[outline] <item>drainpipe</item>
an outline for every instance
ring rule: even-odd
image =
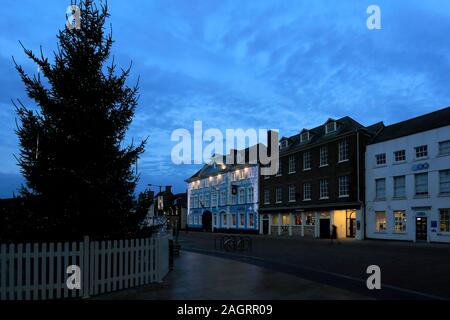
[[[359,137],[360,133],[358,129],[357,132],[357,186],[358,190],[357,195],[357,200],[360,205],[361,210],[360,231],[360,232],[364,232],[361,238],[362,241],[365,237],[366,228],[365,217],[365,209],[364,204],[360,199],[360,191],[361,187],[360,182],[360,141]]]

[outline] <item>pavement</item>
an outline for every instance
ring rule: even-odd
[[[254,235],[250,236],[253,244],[251,252],[226,252],[214,249],[214,239],[221,234],[215,234],[198,232],[180,233],[180,242],[183,249],[195,252],[231,259],[256,265],[275,271],[281,272],[319,283],[350,291],[373,299],[450,299],[450,245],[393,241],[368,240],[360,241],[353,239],[345,239],[339,244],[330,245],[330,241],[310,238],[276,237]],[[368,276],[366,268],[371,265],[380,266],[382,290],[368,290],[366,284]]]
[[[246,252],[228,252],[216,249],[214,245],[214,240],[222,235],[200,232],[182,232],[179,239],[182,250],[180,256],[175,261],[174,270],[168,274],[162,283],[143,286],[103,295],[96,299],[175,299],[184,300],[207,299],[233,300],[258,299],[280,300],[299,299],[359,299],[450,299],[450,245],[389,241],[344,239],[338,244],[330,245],[329,240],[305,238],[279,237],[252,235],[252,249]],[[378,265],[381,270],[381,290],[371,290],[367,288],[366,281],[369,276],[366,271],[369,265]]]
[[[110,300],[114,299],[127,300],[165,300],[169,299],[186,300],[243,300],[247,299],[274,300],[310,299],[351,300],[367,299],[367,297],[342,289],[308,280],[281,272],[274,271],[260,266],[239,261],[186,251],[182,251],[179,258],[175,260],[174,270],[167,275],[162,283],[143,286],[102,295],[95,298],[101,300]]]

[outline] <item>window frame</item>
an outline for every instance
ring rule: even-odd
[[[386,165],[386,153],[380,153],[375,155],[375,162],[376,166],[381,166]]]
[[[415,158],[418,159],[424,159],[428,157],[428,145],[421,145],[416,147],[415,148]],[[419,154],[423,154],[424,155],[419,155]],[[423,148],[423,150],[420,149]]]
[[[329,199],[329,179],[325,178],[319,180],[319,199],[322,200]]]

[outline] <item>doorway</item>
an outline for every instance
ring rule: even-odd
[[[355,238],[356,234],[356,210],[347,210],[346,213],[346,237],[349,238]]]
[[[262,225],[262,231],[263,235],[268,235],[269,233],[269,217],[266,215],[263,216]]]
[[[203,231],[210,232],[212,231],[212,213],[209,211],[204,211],[202,215],[202,223]]]
[[[330,237],[330,219],[320,219],[320,238],[325,239],[329,239]]]
[[[427,217],[416,217],[416,240],[419,241],[426,241],[427,239]]]

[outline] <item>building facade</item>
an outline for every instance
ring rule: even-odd
[[[439,242],[450,242],[450,107],[435,112],[385,127],[381,131],[367,147],[366,162],[366,238],[397,240]]]
[[[203,166],[203,168],[187,180],[188,206],[188,228],[191,230],[199,230],[217,232],[258,233],[259,224],[258,215],[258,198],[259,168],[258,164],[248,164],[248,162],[240,164],[225,164],[225,156],[223,163],[212,162]]]
[[[337,120],[330,119],[322,125],[312,129],[304,129],[298,134],[288,138],[284,137],[280,140],[279,172],[274,176],[260,177],[260,234],[329,238],[333,224],[337,227],[337,234],[338,238],[351,237],[363,238],[364,180],[364,153],[366,144],[381,127],[381,123],[366,128],[349,117],[345,117]]]

